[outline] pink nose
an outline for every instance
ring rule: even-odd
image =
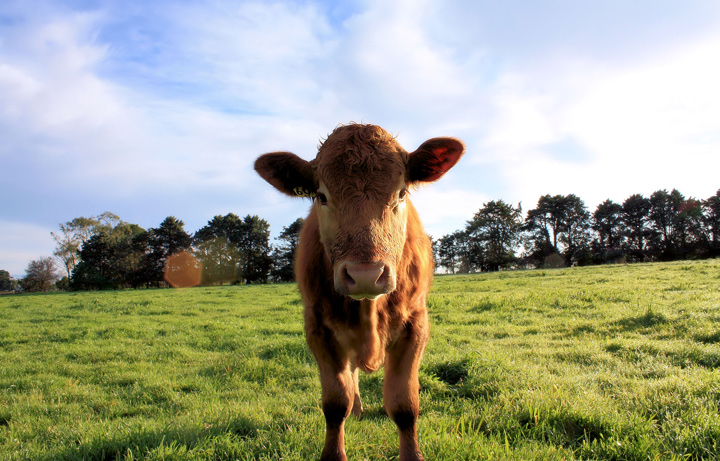
[[[341,293],[357,299],[369,298],[374,299],[383,294],[388,293],[394,289],[394,281],[391,275],[391,270],[388,265],[381,261],[366,263],[361,263],[349,261],[342,261],[336,268],[335,286],[337,291]]]

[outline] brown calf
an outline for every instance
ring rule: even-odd
[[[363,411],[358,386],[358,369],[369,373],[385,366],[384,403],[386,411],[398,427],[400,439],[400,460],[422,460],[416,429],[419,406],[418,368],[429,334],[426,300],[433,272],[431,244],[408,197],[408,189],[421,183],[436,181],[457,162],[464,152],[464,144],[453,138],[437,138],[426,141],[414,153],[407,153],[390,134],[378,126],[354,124],[339,127],[323,142],[315,159],[308,162],[289,152],[268,153],[256,159],[255,169],[265,180],[285,194],[314,197],[314,203],[302,230],[295,263],[296,276],[304,303],[306,340],[318,363],[321,378],[323,411],[326,419],[326,438],[321,460],[345,460],[344,423],[350,412],[359,417]]]

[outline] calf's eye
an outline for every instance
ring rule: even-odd
[[[407,189],[403,188],[399,193],[398,198],[400,201],[404,200],[407,194]]]
[[[326,206],[328,202],[327,201],[327,197],[322,193],[318,191],[317,193],[316,191],[316,197],[320,204],[324,206]]]

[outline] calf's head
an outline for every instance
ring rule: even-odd
[[[275,152],[262,155],[255,163],[255,169],[265,180],[282,192],[292,196],[312,197],[318,221],[320,236],[326,254],[333,267],[334,287],[338,293],[357,299],[373,299],[396,290],[396,269],[402,255],[406,236],[409,201],[408,190],[421,183],[435,181],[456,164],[464,151],[463,143],[453,138],[436,138],[425,141],[415,152],[407,153],[390,134],[378,126],[353,124],[337,128],[321,145],[315,159],[307,161],[289,152]]]

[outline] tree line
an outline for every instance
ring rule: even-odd
[[[544,195],[539,199],[536,207],[528,211],[524,218],[520,204],[514,206],[501,200],[488,202],[466,224],[465,228],[444,236],[433,243],[437,265],[449,273],[487,271],[522,268],[556,267],[625,262],[662,261],[695,258],[720,257],[720,189],[715,195],[703,200],[688,198],[675,189],[670,192],[660,189],[647,198],[637,193],[627,198],[622,204],[607,200],[601,203],[592,214],[581,199],[575,195]]]
[[[122,221],[117,215],[107,212],[99,216],[77,218],[59,225],[59,231],[51,233],[57,244],[54,254],[55,258],[42,258],[30,263],[23,279],[14,282],[7,273],[7,291],[20,288],[24,291],[48,291],[54,288],[65,290],[93,290],[160,287],[166,285],[165,274],[169,257],[184,252],[191,255],[193,262],[202,268],[200,283],[204,285],[280,282],[293,280],[294,254],[303,222],[302,217],[284,228],[274,245],[270,245],[270,224],[257,216],[246,215],[243,219],[232,213],[214,218],[192,235],[185,230],[183,221],[169,215],[157,228],[143,229],[138,225]],[[55,266],[55,260],[61,264],[64,274],[59,274]],[[0,292],[4,287],[2,277],[8,271],[0,271]]]
[[[515,269],[719,257],[720,253],[720,191],[705,200],[687,198],[676,189],[655,191],[649,198],[635,193],[620,204],[607,199],[591,213],[577,195],[545,195],[524,215],[520,204],[515,206],[498,199],[485,203],[463,229],[443,236],[432,243],[438,269],[449,273],[478,272]],[[270,224],[257,216],[249,215],[242,218],[232,213],[216,216],[192,235],[184,229],[184,222],[170,215],[156,228],[144,229],[137,225],[125,222],[110,212],[88,218],[80,217],[59,225],[59,231],[51,233],[57,244],[53,258],[42,258],[29,264],[24,278],[17,282],[5,271],[0,271],[0,291],[48,291],[52,289],[86,290],[155,287],[166,286],[165,273],[169,258],[183,252],[192,256],[192,262],[201,268],[199,284],[209,285],[292,281],[294,256],[303,222],[302,217],[283,229],[274,245],[270,245]],[[60,261],[64,274],[58,274],[55,261]]]

